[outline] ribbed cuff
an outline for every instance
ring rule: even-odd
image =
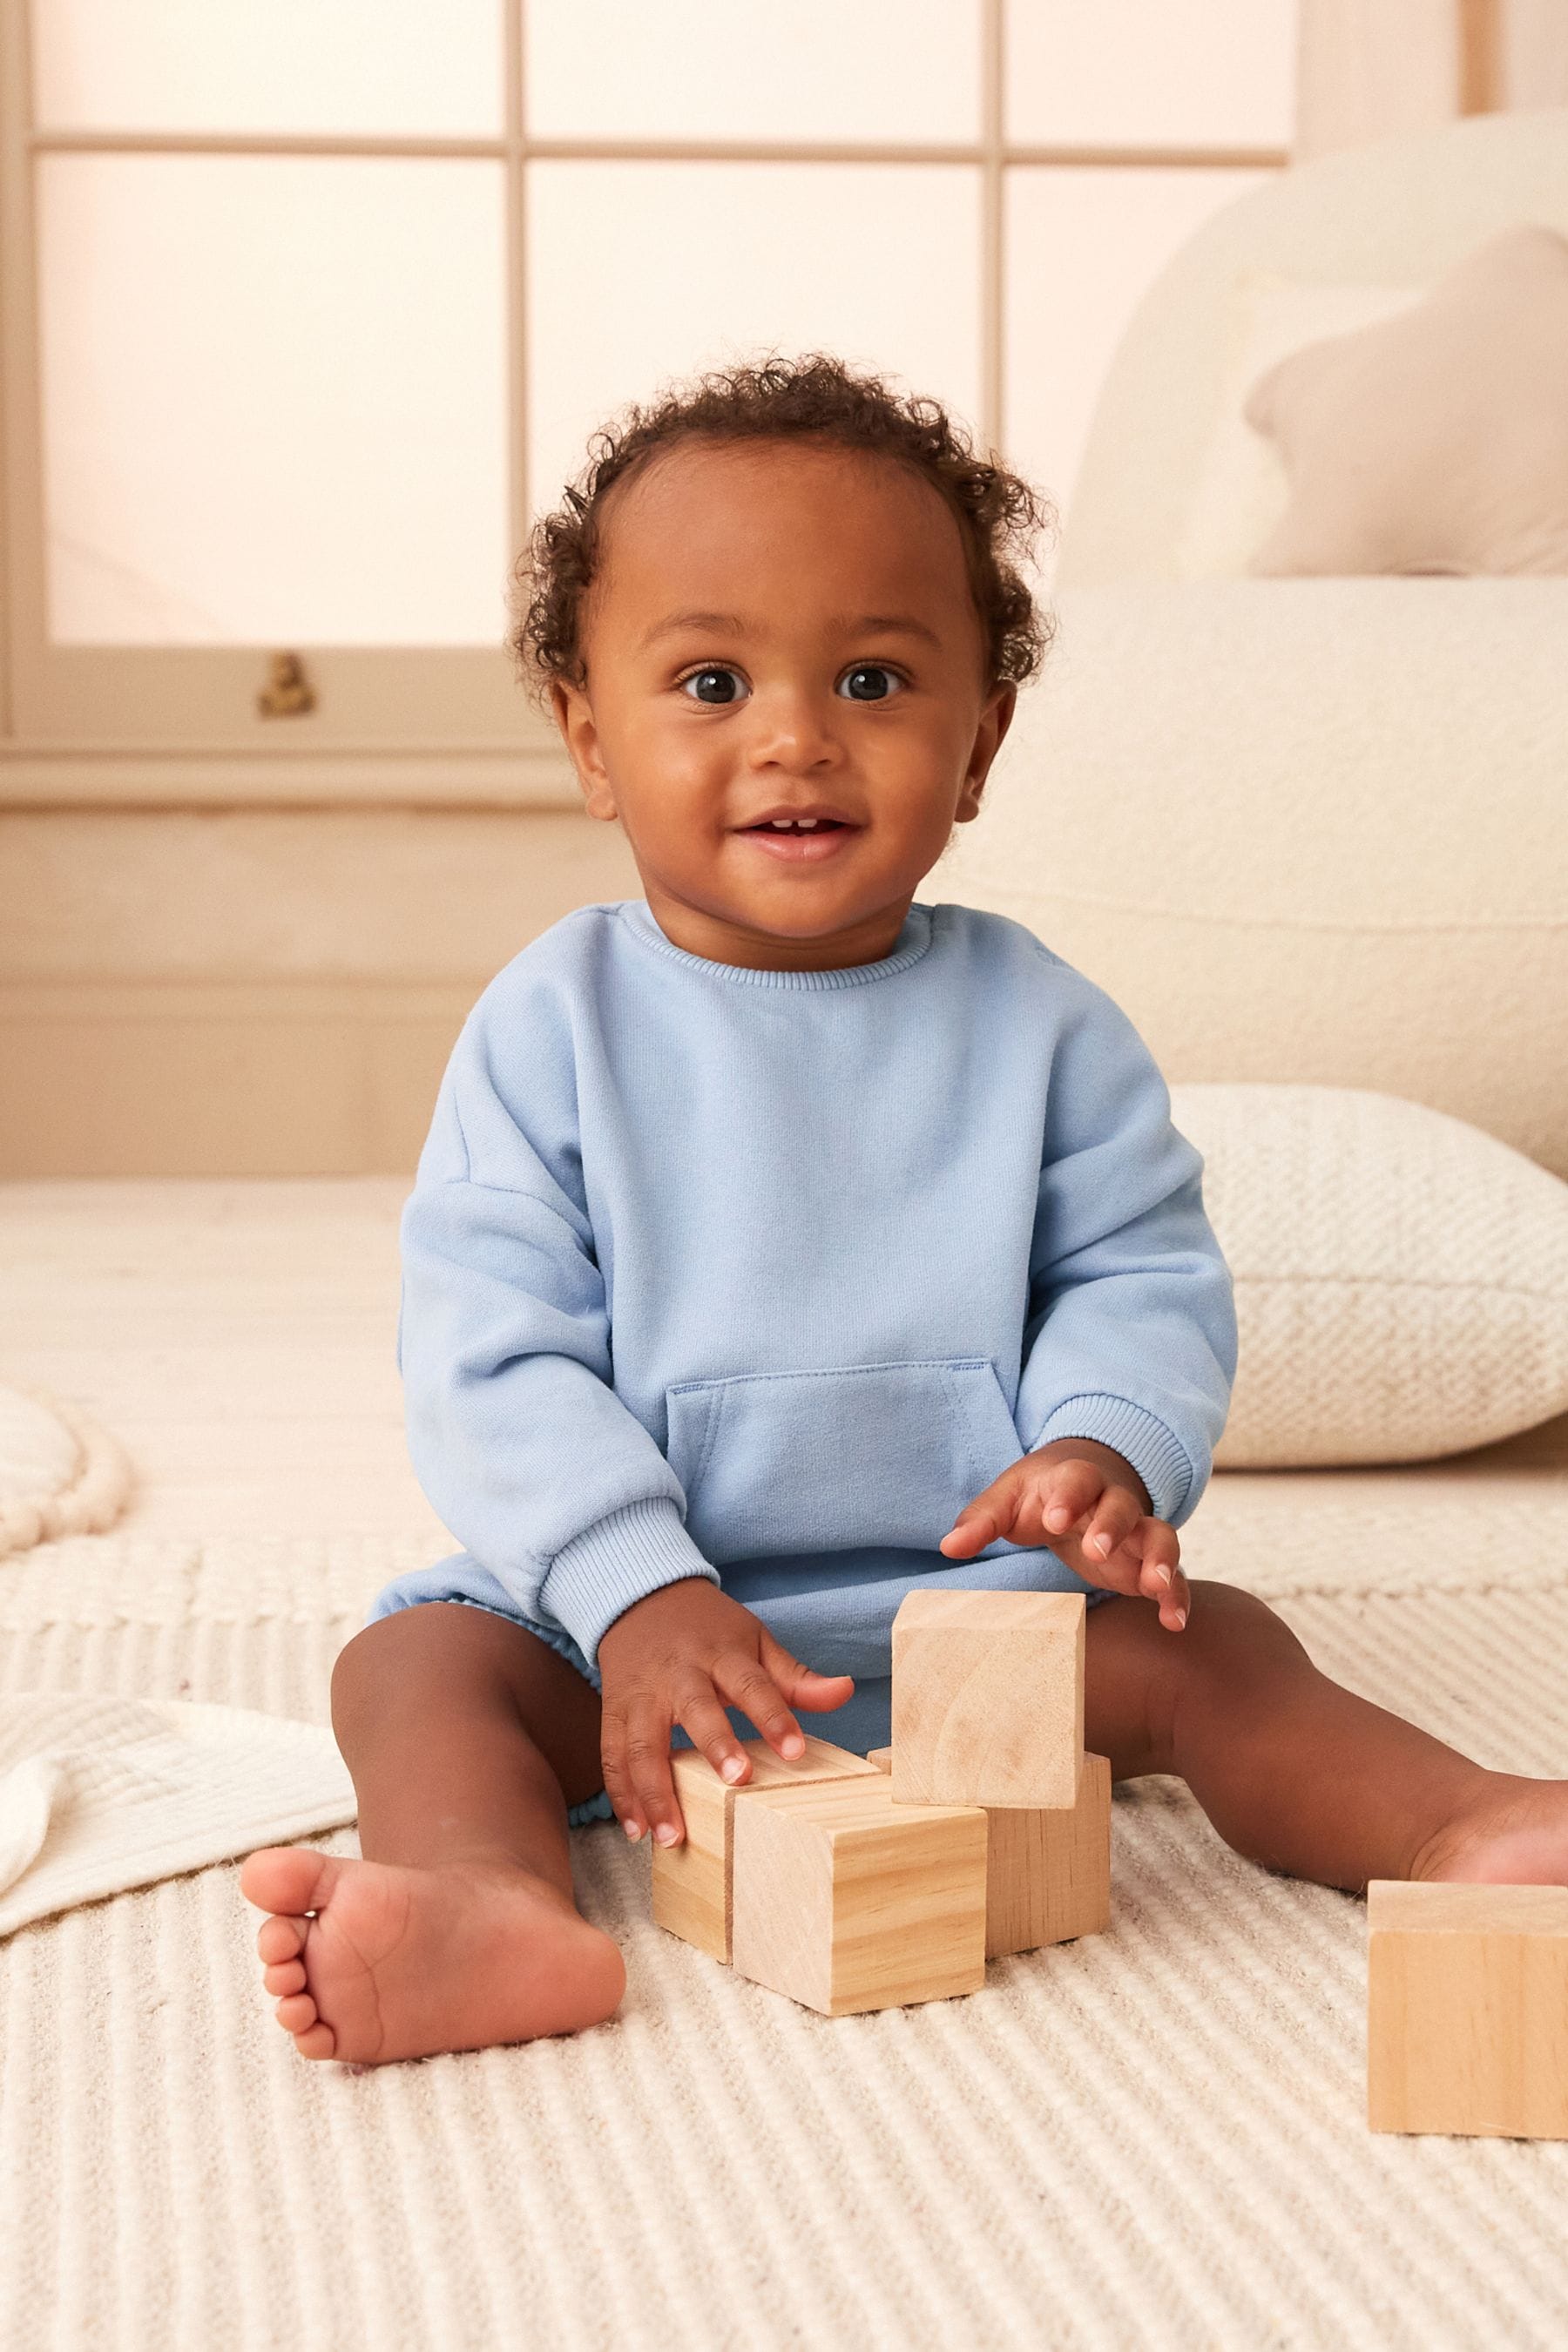
[[[540,1590],[540,1600],[555,1622],[563,1626],[593,1664],[603,1633],[632,1604],[667,1584],[698,1574],[719,1584],[719,1571],[700,1551],[688,1534],[674,1498],[664,1496],[641,1499],[604,1516],[555,1554]]]
[[[1191,1489],[1194,1466],[1184,1448],[1163,1422],[1131,1401],[1108,1393],[1091,1392],[1069,1398],[1055,1409],[1027,1451],[1033,1452],[1058,1439],[1076,1436],[1092,1439],[1121,1454],[1137,1471],[1151,1496],[1152,1516],[1173,1523]]]

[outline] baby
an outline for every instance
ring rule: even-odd
[[[728,1781],[752,1778],[744,1738],[798,1757],[801,1711],[833,1742],[861,1753],[890,1738],[890,1622],[906,1592],[928,1585],[1081,1591],[1087,1605],[1084,1740],[1114,1775],[1179,1774],[1228,1843],[1265,1867],[1360,1893],[1372,1876],[1568,1881],[1568,1785],[1496,1773],[1325,1677],[1282,1620],[1246,1589],[1184,1573],[1177,1533],[1204,1493],[1227,1411],[1237,1347],[1231,1278],[1201,1203],[1201,1155],[1171,1124],[1169,1093],[1142,1037],[1108,994],[1011,919],[913,896],[981,798],[1023,682],[1049,642],[1020,564],[1046,511],[1025,482],[974,452],[940,408],[818,354],[732,369],[628,415],[531,540],[514,647],[558,722],[593,818],[624,827],[647,896],[579,908],[532,941],[485,990],[452,1053],[404,1221],[399,1356],[415,1470],[464,1551],[388,1586],[334,1664],[332,1726],[358,1790],[360,1860],[285,1846],[250,1854],[241,1874],[277,2017],[303,2056],[367,2063],[574,2032],[612,2016],[626,1985],[621,1948],[575,1906],[568,1828],[595,1819],[679,1842],[669,1748],[693,1745]]]

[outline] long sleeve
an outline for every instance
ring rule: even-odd
[[[403,1276],[398,1341],[410,1458],[422,1486],[445,1524],[525,1613],[561,1623],[592,1663],[606,1627],[637,1601],[663,1585],[694,1575],[721,1580],[685,1530],[686,1496],[653,1436],[614,1391],[606,1294],[576,1175],[579,1166],[568,1035],[547,1019],[528,1034],[528,1109],[502,1100],[489,1061],[483,999],[453,1050],[401,1228]]]
[[[1043,1153],[1030,1265],[1030,1296],[1016,1419],[1027,1452],[1064,1436],[1089,1437],[1115,1449],[1136,1468],[1149,1491],[1153,1514],[1178,1527],[1190,1517],[1208,1481],[1229,1406],[1238,1340],[1232,1276],[1201,1203],[1202,1155],[1172,1124],[1169,1091],[1157,1065],[1128,1015],[1099,986],[1064,964],[1077,993],[1049,1073]]]

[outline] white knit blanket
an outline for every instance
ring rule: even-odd
[[[626,1951],[629,1987],[613,2020],[580,2034],[371,2070],[302,2062],[273,2019],[234,1861],[37,1919],[0,1942],[0,2340],[9,2352],[293,2345],[305,2352],[474,2352],[494,2347],[769,2352],[802,2347],[1559,2347],[1568,2337],[1568,2143],[1373,2135],[1365,2124],[1365,1905],[1354,1896],[1275,1875],[1235,1855],[1174,1779],[1117,1785],[1110,1930],[992,1964],[973,1996],[829,2021],[736,1975],[650,1923],[647,1853],[604,1823],[574,1837],[579,1900]],[[1464,1481],[1420,1473],[1217,1477],[1183,1545],[1189,1570],[1264,1589],[1327,1671],[1500,1769],[1568,1777],[1568,1482],[1559,1474]],[[0,1719],[20,1692],[184,1699],[326,1725],[330,1664],[379,1585],[425,1555],[384,1540],[177,1543],[120,1533],[38,1545],[0,1574]],[[352,1855],[356,1835],[342,1828],[318,1843]]]
[[[0,1936],[66,1908],[274,1843],[287,1843],[356,1819],[353,1783],[330,1729],[238,1708],[180,1699],[149,1700],[78,1693],[16,1693],[7,1696],[0,1721]]]

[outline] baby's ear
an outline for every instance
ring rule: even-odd
[[[1016,685],[1006,680],[994,688],[983,707],[967,769],[963,799],[957,815],[963,822],[978,814],[980,799],[994,759],[1011,723],[1016,701]]]
[[[549,691],[550,702],[558,729],[570,748],[578,706],[585,704],[585,698],[580,689],[559,678],[551,681]]]
[[[992,745],[993,757],[1009,730],[1015,714],[1018,690],[1016,683],[1010,680],[1000,683],[987,703],[987,710],[994,726],[994,740]]]
[[[971,761],[961,797],[954,813],[954,824],[973,821],[980,813],[990,766],[990,754],[981,760],[978,744],[976,755]]]
[[[585,689],[556,679],[550,689],[552,710],[566,750],[571,756],[589,814],[610,821],[617,814],[610,791],[595,722]]]

